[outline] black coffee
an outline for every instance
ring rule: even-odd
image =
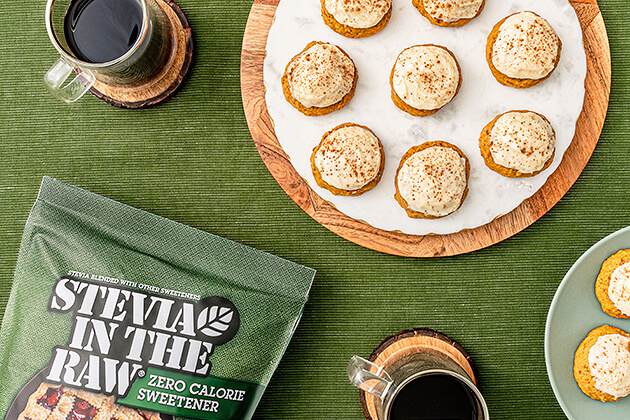
[[[390,416],[390,420],[478,420],[478,411],[474,396],[462,383],[455,378],[446,375],[432,374],[415,379],[401,389],[393,402]]]
[[[81,60],[94,63],[101,63],[113,60],[123,55],[130,50],[138,38],[142,27],[142,8],[139,0],[73,0],[70,5],[66,14],[64,25],[66,39],[71,50]]]

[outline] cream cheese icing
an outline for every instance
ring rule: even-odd
[[[626,263],[616,268],[611,277],[608,293],[611,300],[617,309],[621,311],[625,316],[630,316],[630,263]]]
[[[381,161],[380,143],[376,136],[368,129],[354,125],[342,127],[333,131],[326,136],[314,156],[314,162],[324,182],[336,188],[348,191],[358,190],[374,179],[380,171]]]
[[[394,66],[392,81],[392,87],[400,99],[407,104],[419,110],[433,110],[441,108],[453,99],[459,86],[460,74],[456,60],[447,50],[441,47],[429,45],[409,47],[399,55]]]
[[[353,28],[362,29],[370,28],[377,25],[383,18],[391,8],[392,0],[325,0],[324,5],[326,9],[335,19],[339,23]]]
[[[466,160],[451,148],[440,146],[433,146],[419,151],[408,158],[400,168],[396,179],[400,195],[407,202],[409,209],[432,217],[442,217],[452,213],[460,207],[467,185]]]
[[[464,19],[471,19],[476,16],[483,5],[483,0],[423,0],[424,9],[432,18],[447,22],[455,22]]]
[[[560,46],[560,41],[555,31],[546,20],[532,12],[521,12],[507,18],[500,27],[498,35],[492,49],[492,63],[497,70],[508,77],[519,79],[542,79],[552,72],[555,66]]]
[[[549,123],[540,116],[532,112],[509,112],[500,117],[495,123],[490,135],[491,144],[490,149],[493,160],[498,164],[504,167],[516,170],[525,174],[530,174],[541,170],[554,153],[555,149],[555,132]]]
[[[594,345],[590,348],[588,356],[590,369],[594,382],[595,388],[604,393],[620,398],[630,395],[630,338],[619,334],[608,334],[599,337]]]
[[[323,108],[335,104],[352,90],[355,74],[355,66],[351,59],[335,45],[323,43],[317,43],[301,53],[290,62],[286,70],[290,91],[293,97],[307,108],[316,107]]]

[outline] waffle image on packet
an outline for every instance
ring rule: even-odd
[[[157,420],[161,419],[160,414],[115,404],[114,398],[82,391],[76,391],[65,387],[42,383],[30,397],[24,411],[19,415],[18,420],[37,420],[58,419],[81,420]]]

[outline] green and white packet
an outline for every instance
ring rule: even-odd
[[[97,420],[101,418],[149,420],[181,417],[201,419],[250,419],[299,322],[316,271],[300,265],[117,202],[46,177],[25,226],[11,293],[0,331],[0,420]]]

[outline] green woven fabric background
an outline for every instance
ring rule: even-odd
[[[613,87],[607,123],[597,149],[579,180],[558,205],[531,227],[498,245],[466,255],[440,259],[410,259],[381,254],[352,244],[321,227],[290,200],[273,179],[260,158],[248,132],[240,97],[239,66],[242,38],[252,0],[178,0],[194,30],[195,54],[192,71],[180,92],[166,104],[147,110],[122,110],[109,106],[89,94],[74,105],[66,105],[49,96],[41,82],[42,76],[58,55],[48,40],[44,24],[44,0],[3,2],[0,26],[0,316],[8,298],[22,230],[44,174],[110,198],[314,268],[318,271],[303,319],[257,411],[255,419],[362,419],[358,390],[350,386],[346,376],[346,363],[353,354],[366,356],[387,336],[412,327],[429,327],[445,333],[467,348],[477,366],[492,419],[565,419],[547,378],[543,347],[546,316],[556,288],[574,261],[596,241],[630,224],[628,206],[630,146],[626,137],[630,127],[627,106],[630,83],[630,11],[625,0],[599,0],[609,34],[613,63]]]

